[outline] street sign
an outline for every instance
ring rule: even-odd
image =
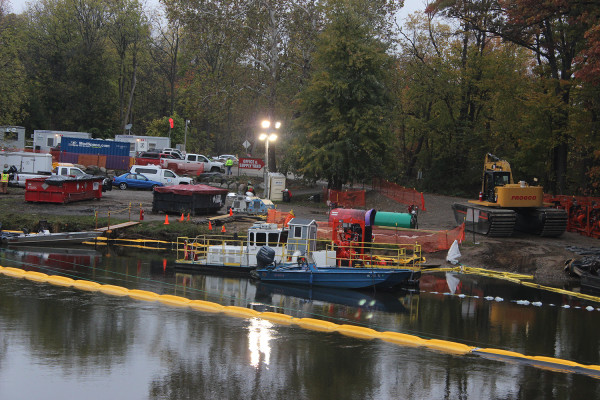
[[[263,165],[265,165],[263,160],[259,158],[241,158],[239,159],[238,168],[241,169],[254,169],[259,170],[265,166]]]
[[[242,144],[245,149],[247,149],[251,146],[251,142],[250,144],[246,139],[246,142],[245,140],[243,144]]]

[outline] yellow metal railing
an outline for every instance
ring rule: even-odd
[[[299,247],[313,249],[325,250],[326,265],[362,267],[369,268],[403,268],[420,269],[421,264],[425,262],[422,252],[422,247],[417,243],[410,245],[404,245],[373,243],[360,243],[356,242],[342,248],[347,251],[347,256],[339,256],[345,252],[339,252],[340,246],[332,242],[315,239],[288,239],[286,243],[262,243],[250,244],[257,247],[267,245],[276,249],[276,257],[284,262],[292,260],[295,250]],[[208,235],[200,235],[194,238],[186,237],[178,237],[176,246],[178,262],[200,263],[206,261],[209,256],[209,247],[212,252],[221,247],[220,255],[227,258],[239,260],[239,262],[229,262],[224,265],[241,265],[243,258],[248,256],[248,242],[244,239],[226,238],[222,236]],[[364,252],[357,251],[364,247]]]
[[[420,265],[426,261],[422,256],[422,247],[418,243],[412,244],[398,244],[355,242],[351,242],[346,245],[337,245],[333,243],[328,244],[327,250],[342,250],[336,254],[336,265],[345,265],[349,266],[370,268],[374,267],[381,268],[399,268],[397,267],[420,269]]]

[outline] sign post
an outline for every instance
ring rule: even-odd
[[[248,153],[248,149],[251,145],[251,143],[247,140],[245,140],[242,144],[242,145],[245,149],[247,155]],[[238,161],[238,167],[237,172],[238,170],[238,178],[240,174],[239,159]]]

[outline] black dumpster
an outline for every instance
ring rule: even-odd
[[[152,211],[155,213],[159,212],[172,213],[188,213],[192,215],[209,214],[215,213],[224,206],[228,190],[205,185],[173,185],[175,186],[159,187],[155,188],[153,195],[153,202]]]

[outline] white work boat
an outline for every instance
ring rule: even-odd
[[[285,227],[280,228],[277,224],[257,222],[248,229],[247,237],[243,240],[214,236],[201,235],[195,238],[178,238],[176,266],[192,270],[247,274],[257,268],[257,255],[263,246],[273,250],[274,254],[273,262],[277,264],[309,262],[319,268],[328,268],[344,266],[374,268],[405,269],[410,266],[417,270],[424,260],[419,254],[411,256],[392,244],[381,248],[382,252],[396,254],[391,256],[377,256],[371,253],[361,259],[340,258],[335,245],[329,241],[317,241],[317,224],[315,220],[292,218]],[[379,249],[373,243],[369,243],[369,251],[374,252]]]
[[[262,246],[268,246],[275,251],[275,261],[279,263],[284,262],[297,262],[299,258],[309,254],[316,263],[321,266],[335,266],[336,260],[336,252],[332,250],[316,250],[316,244],[317,226],[314,220],[295,218],[288,222],[288,228],[279,228],[277,224],[257,222],[248,229],[246,240],[226,239],[219,237],[199,236],[193,239],[185,238],[178,238],[176,266],[183,268],[229,272],[248,273],[257,267],[257,254]]]

